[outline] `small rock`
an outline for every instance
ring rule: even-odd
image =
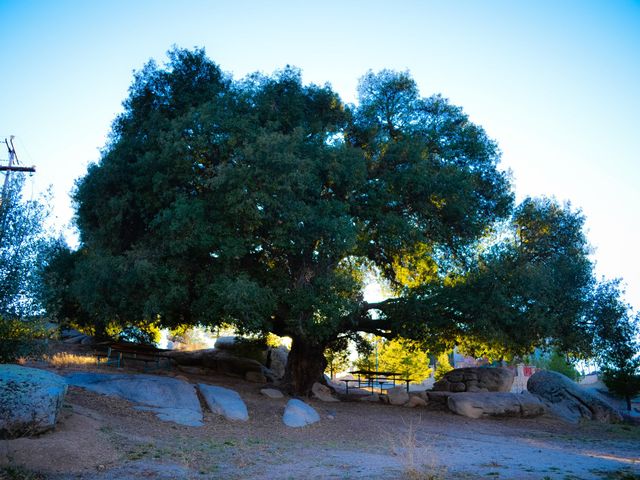
[[[324,402],[340,402],[337,398],[333,397],[331,391],[328,387],[317,382],[315,382],[312,387],[312,392],[316,398]]]
[[[262,394],[270,398],[275,399],[284,398],[284,394],[279,390],[271,388],[264,388],[260,390],[261,394]]]
[[[411,395],[408,402],[403,406],[410,408],[421,407],[425,407],[427,406],[427,402],[422,398],[418,396]]]
[[[205,399],[206,403],[213,413],[219,414],[230,420],[234,420],[247,421],[249,417],[245,403],[241,398],[238,393],[233,390],[217,386],[202,384],[198,384],[199,389]]]
[[[280,347],[270,348],[267,354],[267,367],[273,372],[276,379],[282,379],[284,376],[289,353],[288,348],[281,346]]]
[[[290,399],[286,406],[282,421],[289,427],[303,427],[320,421],[320,416],[312,407],[298,399]]]
[[[387,390],[387,394],[390,404],[398,406],[403,405],[409,401],[409,395],[407,392],[405,387],[399,386]]]
[[[421,398],[427,402],[427,404],[429,400],[428,393],[427,391],[418,391],[412,393],[412,396],[417,396]]]

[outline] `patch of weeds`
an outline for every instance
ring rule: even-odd
[[[127,459],[132,461],[139,460],[143,458],[148,455],[152,454],[154,449],[154,444],[143,444],[137,446],[133,449],[127,452]]]
[[[203,475],[212,476],[216,479],[219,472],[220,465],[212,460],[218,460],[224,456],[226,452],[232,449],[235,443],[229,440],[222,442],[215,440],[206,440],[202,441],[181,437],[178,443],[180,448],[174,448],[158,449],[157,453],[161,454],[160,458],[169,459],[176,462],[190,470],[196,471]]]
[[[172,450],[168,448],[156,448],[152,454],[153,458],[157,460],[165,458],[170,457],[172,453]]]
[[[634,472],[628,468],[623,468],[616,470],[612,471],[600,470],[591,470],[592,473],[599,476],[604,480],[640,480],[640,473]]]
[[[0,480],[45,480],[45,476],[39,473],[31,471],[22,467],[8,466],[10,467],[0,467]]]
[[[610,424],[602,426],[598,426],[606,433],[615,436],[616,439],[627,440],[640,440],[640,429],[637,425],[633,425],[621,423],[616,424]]]
[[[209,454],[213,452],[221,452],[237,446],[236,442],[232,440],[219,441],[217,440],[205,440],[200,442],[194,443],[189,445],[189,449],[200,452],[204,454]]]
[[[198,469],[198,473],[201,475],[212,475],[218,473],[220,467],[216,464],[212,464],[210,465],[204,466]]]

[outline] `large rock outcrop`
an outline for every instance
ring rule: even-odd
[[[186,351],[177,351],[167,352],[165,355],[174,360],[179,366],[205,368],[220,373],[246,378],[249,372],[262,375],[269,380],[274,380],[274,375],[266,367],[256,360],[236,356],[231,351],[216,349],[202,349],[204,350]]]
[[[551,371],[539,371],[530,377],[527,384],[528,391],[542,399],[554,414],[570,422],[578,422],[581,418],[607,423],[613,423],[622,421],[622,415],[601,396],[580,386],[567,377],[559,373]]]
[[[447,400],[447,407],[454,413],[471,418],[492,417],[533,417],[541,415],[545,412],[545,407],[542,401],[537,397],[527,392],[521,393],[491,392],[487,393],[481,392],[466,392],[449,396]]]
[[[445,374],[443,378],[435,383],[433,389],[435,391],[462,392],[510,392],[514,378],[514,373],[511,369],[496,367],[472,367],[468,368],[460,368],[452,370]]]
[[[38,434],[54,428],[67,391],[67,385],[64,378],[56,374],[42,370],[9,364],[0,366],[0,438],[13,438]]]
[[[260,343],[234,336],[227,336],[225,337],[220,337],[216,340],[215,349],[227,352],[236,357],[245,358],[256,360],[267,368],[276,380],[284,378],[289,351],[286,347],[282,346],[275,347],[264,345],[260,345]]]
[[[75,373],[67,377],[67,382],[72,385],[84,388],[101,394],[118,396],[140,405],[136,409],[153,411],[162,420],[189,426],[203,426],[203,418],[199,400],[193,385],[179,379],[161,376],[137,374],[110,374],[88,373]]]

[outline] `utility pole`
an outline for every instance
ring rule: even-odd
[[[13,142],[14,136],[12,135],[4,141],[8,151],[9,157],[7,166],[0,165],[0,171],[6,172],[2,192],[0,199],[0,205],[4,202],[10,176],[11,172],[26,172],[35,173],[35,166],[28,167],[20,165]]]

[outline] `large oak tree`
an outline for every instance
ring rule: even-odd
[[[293,392],[305,395],[324,372],[324,348],[342,336],[360,332],[411,337],[436,345],[468,340],[471,345],[497,345],[517,351],[552,340],[571,348],[589,327],[587,296],[593,283],[580,214],[546,200],[528,200],[514,211],[508,175],[497,167],[500,157],[496,143],[460,109],[441,96],[421,97],[409,74],[389,71],[369,72],[360,81],[357,106],[345,105],[329,86],[303,85],[299,70],[288,67],[270,76],[256,74],[237,82],[224,73],[200,51],[175,50],[164,67],[151,62],[137,74],[101,158],[78,182],[74,197],[81,240],[69,289],[92,323],[153,321],[169,326],[231,322],[244,332],[270,332],[293,339],[285,378]],[[363,280],[372,271],[398,295],[382,302],[368,304],[363,298]]]

